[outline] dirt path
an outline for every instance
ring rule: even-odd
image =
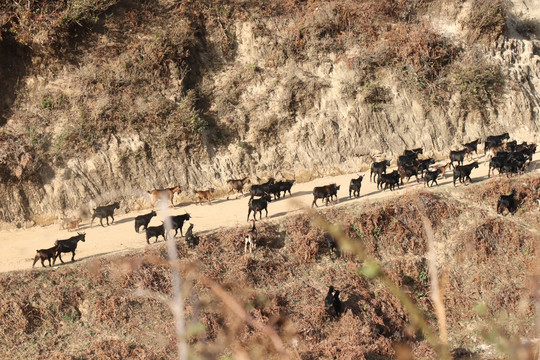
[[[378,191],[375,183],[369,182],[369,172],[364,174],[360,198],[349,200],[348,193],[350,179],[357,177],[356,173],[318,179],[310,182],[295,184],[292,189],[293,196],[269,204],[269,218],[262,221],[280,221],[289,213],[299,211],[304,207],[310,207],[313,200],[312,188],[334,182],[342,186],[338,193],[341,202],[335,206],[343,206],[352,202],[362,202],[394,196],[416,189],[421,189],[423,185],[419,185],[413,180],[397,191]],[[76,254],[76,263],[92,258],[145,248],[146,244],[144,233],[134,233],[134,217],[150,210],[144,210],[115,216],[116,221],[114,225],[107,227],[101,227],[94,222],[94,226],[90,228],[88,219],[83,223],[80,231],[86,232],[86,242],[80,242]],[[0,253],[4,256],[0,266],[0,272],[31,268],[36,249],[52,247],[56,239],[66,239],[75,234],[58,228],[58,224],[44,227],[36,227],[22,230],[0,231]],[[249,225],[246,220],[249,196],[229,200],[217,199],[210,205],[197,206],[192,203],[183,203],[168,211],[172,214],[182,214],[187,211],[192,217],[190,222],[194,224],[194,233],[208,232],[224,227]],[[488,167],[482,156],[478,158],[481,167],[472,171],[472,178],[474,183],[487,180]],[[444,180],[439,180],[439,187],[429,191],[449,191],[452,187],[452,172],[448,171]],[[158,211],[158,216],[153,218],[150,225],[159,225],[166,211]],[[530,167],[535,172],[539,172],[537,159]],[[63,256],[64,261],[72,259],[70,253]],[[318,204],[324,209],[319,199]],[[41,268],[39,261],[36,268]],[[533,160],[539,157],[536,153]],[[188,226],[184,225],[184,231]]]

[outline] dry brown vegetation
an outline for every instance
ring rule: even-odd
[[[438,358],[437,351],[415,326],[400,300],[379,280],[361,276],[363,263],[351,254],[331,255],[325,240],[326,232],[313,223],[313,217],[306,213],[288,217],[282,224],[259,222],[259,245],[253,255],[244,255],[242,237],[247,227],[225,229],[213,234],[202,235],[198,248],[189,249],[181,240],[178,244],[179,268],[183,274],[189,349],[194,357],[207,359],[248,357],[255,359],[281,358],[272,342],[259,327],[249,326],[230,310],[209,284],[209,280],[221,285],[256,322],[270,325],[283,341],[290,358],[391,359],[411,351],[416,359]],[[376,203],[329,209],[320,213],[332,223],[338,225],[352,241],[362,245],[370,257],[378,260],[387,276],[405,292],[423,312],[431,326],[436,327],[426,255],[427,239],[420,217],[425,216],[433,229],[442,292],[448,320],[449,344],[456,358],[496,356],[496,345],[512,359],[521,340],[534,337],[535,272],[538,237],[538,205],[535,201],[540,187],[540,177],[528,175],[513,179],[501,179],[469,187],[458,197],[419,192]],[[51,359],[131,358],[158,359],[175,357],[176,341],[172,315],[161,299],[171,295],[170,269],[164,248],[154,248],[143,253],[92,261],[82,265],[60,267],[54,271],[43,270],[8,273],[0,275],[0,357]],[[502,217],[495,213],[495,203],[499,195],[516,189],[523,203],[515,216]],[[323,300],[330,284],[341,290],[346,311],[340,319],[334,319],[325,314]],[[494,343],[491,348],[481,350],[479,344]]]

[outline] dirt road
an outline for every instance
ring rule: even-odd
[[[341,203],[331,206],[343,206],[352,202],[365,202],[401,194],[407,191],[421,189],[423,184],[417,184],[414,179],[397,191],[381,191],[376,189],[376,184],[369,181],[369,172],[364,174],[360,198],[349,200],[348,193],[350,179],[357,177],[357,173],[317,179],[311,182],[295,184],[292,189],[293,196],[268,204],[269,217],[262,221],[280,221],[286,215],[310,206],[313,200],[312,191],[314,187],[336,182],[342,188],[337,192]],[[93,227],[89,227],[89,220],[84,220],[80,230],[86,233],[86,242],[80,242],[76,254],[76,264],[92,258],[145,248],[147,246],[144,233],[137,234],[134,230],[134,218],[150,210],[115,215],[116,223],[108,227],[100,227],[95,221]],[[0,231],[0,253],[4,257],[0,263],[0,272],[31,268],[36,249],[52,247],[56,239],[65,239],[76,234],[59,229],[58,223],[50,226],[8,231]],[[159,225],[166,211],[174,215],[188,212],[192,217],[190,222],[194,224],[194,233],[208,232],[224,227],[247,226],[248,196],[235,200],[233,195],[232,200],[216,199],[211,205],[205,204],[199,207],[193,203],[182,203],[171,209],[158,211],[158,216],[153,218],[150,225]],[[487,180],[488,167],[482,156],[478,158],[481,167],[472,171],[472,178],[475,183]],[[452,191],[452,172],[448,171],[444,180],[439,180],[439,187],[428,191]],[[538,173],[538,153],[536,153],[530,170]],[[72,254],[64,254],[63,258],[68,265]],[[39,261],[35,268],[41,268]],[[319,199],[319,206],[323,207]],[[184,224],[184,231],[188,227]]]

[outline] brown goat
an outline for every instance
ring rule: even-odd
[[[147,192],[150,194],[152,209],[154,209],[155,205],[159,200],[168,198],[169,200],[170,206],[174,207],[173,201],[173,197],[175,193],[180,194],[181,190],[179,186],[163,189],[156,189]]]
[[[233,180],[233,179],[227,181],[228,192],[227,195],[227,200],[229,199],[229,195],[232,191],[232,193],[237,192],[243,195],[243,188],[245,184],[250,183],[250,181],[249,177],[244,177],[246,178]]]
[[[447,164],[440,166],[434,166],[435,169],[441,171],[440,175],[439,175],[441,179],[444,178],[445,174],[445,173],[448,169],[449,168],[451,163],[449,161]]]
[[[66,228],[68,231],[79,230],[79,226],[82,220],[80,217],[76,217],[78,218],[70,219],[66,225]]]
[[[33,268],[38,260],[41,260],[42,266],[45,267],[44,261],[47,260],[49,261],[49,266],[52,267],[55,263],[57,255],[58,245],[56,245],[48,249],[41,249],[37,250],[32,267]],[[51,263],[51,257],[53,260],[52,266]]]
[[[203,190],[195,191],[194,191],[196,195],[195,194],[196,199],[195,200],[197,206],[197,200],[200,206],[203,200],[208,201],[209,205],[211,205],[211,197],[215,190],[214,188],[210,188],[212,189],[201,191]]]

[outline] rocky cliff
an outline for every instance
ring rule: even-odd
[[[153,70],[164,80],[157,85],[121,85],[122,78],[151,76],[126,59],[135,51],[130,40],[172,25],[163,23],[138,24],[138,30],[121,35],[109,24],[85,41],[80,40],[60,59],[45,55],[32,47],[32,55],[18,54],[36,67],[19,74],[15,97],[7,103],[4,146],[10,144],[8,135],[26,136],[30,140],[13,155],[17,158],[9,176],[5,170],[1,185],[0,219],[14,227],[50,222],[60,216],[74,214],[113,200],[122,200],[123,210],[147,207],[146,190],[179,184],[189,198],[192,189],[224,186],[226,179],[247,176],[257,179],[269,176],[295,177],[299,181],[323,175],[363,170],[375,159],[393,158],[407,148],[423,147],[426,153],[442,158],[465,142],[507,131],[518,141],[539,141],[540,46],[537,15],[524,2],[509,10],[504,32],[489,40],[468,41],[465,23],[472,3],[435,3],[416,13],[417,23],[443,39],[440,48],[456,48],[450,64],[436,73],[433,92],[412,64],[392,62],[385,50],[391,36],[370,44],[360,38],[334,49],[332,43],[342,35],[338,34],[331,40],[319,32],[316,47],[301,39],[303,29],[321,28],[320,24],[310,24],[307,17],[297,30],[294,44],[304,41],[300,52],[294,54],[284,45],[291,42],[291,18],[274,16],[255,20],[241,17],[230,18],[228,24],[213,23],[192,38],[189,59],[181,64],[157,58],[166,64]],[[501,71],[500,95],[494,96],[490,83],[484,85],[485,96],[472,101],[463,74],[468,65],[486,63],[488,72]],[[149,130],[122,116],[131,111],[146,120],[168,106],[176,110],[164,115],[161,125]],[[86,127],[95,140],[86,135],[89,146],[82,152],[62,145]],[[331,21],[338,11],[332,3],[325,3],[310,11],[320,22]],[[38,155],[28,150],[33,144],[47,150],[33,176],[24,177],[28,162],[36,161]],[[190,130],[183,139],[171,133],[174,117],[186,118],[180,128]],[[112,10],[115,17],[127,17],[129,5],[124,3]],[[95,120],[105,118],[112,124],[107,132]],[[196,89],[196,100],[186,105],[190,89]],[[515,32],[525,19],[529,21],[527,31]],[[222,43],[224,38],[230,41],[230,52]],[[150,101],[159,97],[162,101],[158,107]],[[140,64],[148,59],[137,53]],[[105,51],[115,56],[99,57]],[[440,16],[441,4],[448,7]],[[394,40],[402,35],[398,28]],[[400,26],[394,22],[388,29]]]

